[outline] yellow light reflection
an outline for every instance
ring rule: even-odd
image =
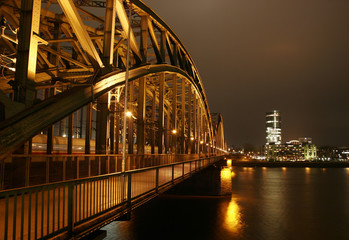
[[[236,175],[236,173],[232,171],[231,173],[231,177],[234,178]]]
[[[241,211],[240,207],[237,202],[236,199],[232,198],[227,208],[224,225],[226,229],[233,233],[237,233],[236,234],[240,232],[242,228]]]
[[[264,172],[267,168],[266,167],[262,167],[262,169]]]
[[[310,172],[310,168],[308,167],[306,167],[305,170],[308,175]]]
[[[288,169],[286,167],[282,167],[282,170],[285,171]]]
[[[229,168],[223,168],[220,173],[221,185],[220,191],[222,195],[230,195],[232,192],[232,176],[231,169]]]
[[[227,166],[230,167],[231,167],[232,163],[232,161],[233,160],[229,159],[227,161]]]
[[[225,168],[221,170],[221,180],[224,181],[229,181],[231,180],[231,176],[232,176],[230,168]]]

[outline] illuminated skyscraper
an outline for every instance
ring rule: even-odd
[[[280,112],[277,110],[272,111],[274,112],[267,112],[266,115],[266,145],[274,144],[279,145],[281,144],[281,119]]]

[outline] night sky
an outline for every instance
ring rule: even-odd
[[[191,55],[201,75],[208,99],[211,112],[223,113],[225,134],[228,145],[243,146],[248,143],[259,146],[265,143],[265,112],[276,109],[282,112],[282,142],[303,137],[311,137],[316,145],[349,146],[349,4],[349,0],[175,0],[144,0],[175,32]]]

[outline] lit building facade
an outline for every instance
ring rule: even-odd
[[[275,145],[277,144],[266,145],[265,150],[265,156],[267,160],[278,161],[311,161],[316,160],[317,156],[317,149],[315,145],[311,142],[311,138],[300,138],[300,139],[287,142],[285,144],[281,144]]]
[[[266,115],[266,145],[274,144],[278,145],[281,144],[281,116],[279,111],[277,110],[272,111],[274,112],[267,112]]]

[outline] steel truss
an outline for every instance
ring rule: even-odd
[[[85,140],[84,153],[88,154],[92,152],[103,154],[121,152],[119,146],[124,93],[127,47],[127,36],[130,35],[130,75],[128,106],[133,116],[128,121],[128,153],[145,154],[148,150],[152,153],[211,154],[226,149],[222,118],[217,122],[213,123],[202,81],[194,62],[180,40],[168,25],[151,9],[139,0],[126,1],[122,0],[93,1],[83,0],[5,0],[0,3],[1,24],[0,53],[0,157],[4,157],[24,144],[39,135],[46,135],[46,154],[53,154],[53,137],[67,138],[67,154],[73,153],[74,138]],[[130,34],[127,13],[130,6],[132,11]],[[25,153],[32,153],[30,147]]]

